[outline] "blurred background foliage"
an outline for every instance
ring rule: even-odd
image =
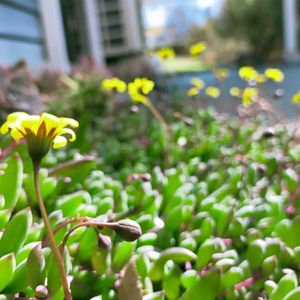
[[[261,64],[268,61],[274,61],[281,58],[283,43],[282,3],[282,0],[268,0],[264,1],[254,0],[248,1],[226,0],[221,15],[209,21],[203,26],[197,26],[193,28],[188,38],[188,46],[200,40],[207,40],[216,53],[218,62],[236,62],[240,65],[245,64]]]

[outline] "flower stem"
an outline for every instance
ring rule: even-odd
[[[80,223],[71,228],[64,237],[64,238],[60,246],[61,252],[60,252],[62,256],[64,254],[64,250],[68,239],[71,234],[76,230],[81,227],[98,227],[109,228],[113,228],[118,223],[114,222],[102,222],[95,219],[93,221],[91,218],[91,221]]]
[[[152,103],[149,98],[148,100],[147,98],[146,106],[148,106],[148,107],[154,116],[159,122],[161,125],[166,131],[169,136],[170,130],[170,129],[168,125],[165,120],[160,113]]]
[[[34,176],[34,184],[38,203],[39,207],[43,220],[46,231],[50,245],[54,255],[55,260],[57,264],[59,270],[61,282],[63,287],[65,298],[65,300],[72,300],[72,296],[68,285],[66,273],[65,271],[63,259],[56,244],[55,238],[48,218],[47,212],[45,208],[40,189],[39,177],[40,165],[38,162],[33,162]]]
[[[151,112],[158,121],[164,130],[165,130],[167,142],[167,160],[169,164],[171,161],[171,151],[172,135],[170,126],[167,123],[161,114],[153,104],[150,100],[151,99],[147,98],[146,106],[150,109]]]

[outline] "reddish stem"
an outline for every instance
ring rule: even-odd
[[[25,139],[23,138],[18,141],[15,141],[10,144],[10,145],[0,152],[0,159],[2,159],[6,157],[14,148],[20,145],[25,143]]]
[[[257,281],[263,277],[259,274],[255,275],[255,273],[253,276],[235,285],[234,288],[237,290],[239,290],[245,287],[246,287],[246,288],[251,286]]]

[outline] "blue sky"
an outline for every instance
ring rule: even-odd
[[[146,28],[153,27],[158,27],[167,25],[171,18],[169,12],[177,9],[182,10],[183,13],[190,16],[191,22],[200,24],[205,21],[208,12],[212,15],[216,15],[220,10],[221,5],[224,0],[174,0],[154,1],[152,0],[148,1],[144,1],[143,13],[144,25]]]

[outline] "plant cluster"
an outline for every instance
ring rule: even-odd
[[[22,112],[13,112],[1,126],[0,181],[0,299],[71,299],[204,300],[263,299],[294,300],[300,297],[299,275],[300,267],[299,171],[300,149],[298,144],[297,123],[293,127],[278,116],[269,99],[265,97],[261,86],[267,79],[279,83],[285,78],[280,69],[270,68],[261,73],[248,65],[238,71],[245,84],[242,88],[232,86],[231,95],[239,99],[243,106],[237,118],[228,118],[209,110],[197,110],[186,107],[180,112],[162,115],[150,97],[156,83],[146,78],[136,78],[127,84],[119,78],[75,78],[64,75],[61,79],[69,89],[64,91],[65,104],[73,118],[85,110],[90,118],[78,120],[48,114],[32,115]],[[198,78],[193,78],[190,87],[186,92],[192,102],[201,101],[202,91],[211,98],[221,97],[221,86],[230,73],[227,68],[217,68],[212,63],[211,67],[217,81],[217,86],[207,86]],[[191,46],[190,53],[197,58],[205,53],[207,45],[204,41]],[[170,47],[158,53],[162,59],[172,59],[176,53]],[[116,101],[120,94],[131,99],[134,105],[129,107]],[[291,101],[298,103],[300,98],[297,92]],[[101,97],[91,102],[93,94]],[[66,148],[68,140],[73,143]]]
[[[101,163],[93,159],[78,158],[72,159],[77,152],[59,150],[46,158],[39,176],[40,186],[57,243],[65,245],[65,267],[71,281],[71,289],[74,299],[89,299],[101,295],[102,299],[122,299],[130,291],[138,299],[196,299],[201,295],[202,299],[253,299],[269,297],[273,299],[296,299],[299,292],[297,275],[299,269],[298,254],[299,250],[298,227],[298,194],[299,146],[285,147],[292,137],[285,127],[264,128],[258,119],[239,127],[236,120],[228,120],[211,112],[203,111],[194,115],[192,125],[179,120],[172,122],[172,144],[173,166],[163,170],[153,160],[151,168],[145,167],[149,173],[133,173],[123,182],[113,179],[99,170]],[[3,233],[0,243],[2,270],[6,270],[0,278],[1,290],[6,296],[42,298],[50,294],[55,299],[63,299],[58,273],[53,263],[44,225],[36,211],[37,201],[33,187],[32,170],[27,162],[28,156],[25,146],[18,146],[5,158],[6,167],[0,179],[2,197],[1,222]],[[135,242],[129,242],[140,235],[135,223],[140,225],[142,236]],[[131,221],[117,221],[130,218],[136,222],[131,225]],[[150,143],[155,144],[155,137],[150,137]],[[22,158],[14,153],[17,149]],[[162,131],[159,126],[154,131]]]

